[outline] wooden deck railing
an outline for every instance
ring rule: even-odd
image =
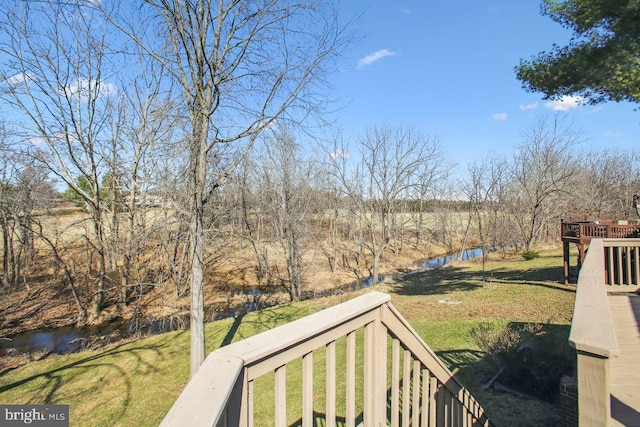
[[[585,248],[592,239],[621,239],[636,238],[640,237],[640,224],[636,221],[620,220],[618,221],[606,220],[600,221],[577,221],[571,222],[561,221],[561,238],[563,245],[564,280],[568,285],[570,278],[570,244],[576,244],[578,249],[577,265],[580,269],[585,256]]]
[[[354,427],[361,422],[365,426],[489,426],[489,421],[482,408],[393,306],[387,294],[372,292],[352,300],[214,351],[209,355],[196,375],[187,385],[161,424],[165,426],[248,426],[261,425],[255,412],[265,405],[265,397],[273,398],[268,405],[273,418],[267,424],[278,426],[300,425],[307,426],[317,425]],[[292,390],[295,381],[287,381],[287,366],[293,367],[301,364],[301,390]],[[270,377],[268,383],[273,382],[273,388],[266,391],[255,383],[262,377]],[[287,394],[301,394],[301,404],[291,405],[292,397]],[[314,380],[325,385],[321,391],[314,387]],[[313,362],[325,359],[323,366]],[[326,402],[320,409],[317,402]]]
[[[609,360],[619,352],[607,293],[620,292],[634,292],[639,289],[640,239],[592,239],[586,257],[579,274],[573,318],[569,341],[577,352],[579,426],[597,426],[608,425],[611,414]]]
[[[633,221],[600,221],[596,222],[590,221],[566,222],[561,222],[561,235],[562,239],[568,239],[587,243],[593,238],[611,238],[615,239],[628,238],[637,238],[640,226]]]
[[[604,253],[604,257],[605,283],[612,286],[607,290],[610,292],[634,292],[640,283],[640,239],[607,239],[602,241]]]

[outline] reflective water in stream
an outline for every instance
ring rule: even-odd
[[[135,334],[147,335],[187,328],[189,323],[189,314],[162,318],[137,320],[133,322],[115,321],[105,325],[79,328],[69,327],[45,329],[27,332],[15,335],[9,338],[0,338],[0,357],[42,351],[49,353],[66,353],[78,351],[88,348],[101,346]],[[482,255],[482,249],[476,248],[451,255],[415,262],[410,271],[402,273],[379,275],[379,282],[391,279],[400,279],[407,275],[432,270],[443,266],[453,261],[471,259]],[[231,306],[224,304],[218,304],[208,307],[206,319],[210,321],[241,315],[267,307],[261,303],[260,292],[253,290],[246,296],[247,302],[241,305]],[[373,277],[343,287],[309,295],[308,298],[317,298],[369,287],[373,284]]]

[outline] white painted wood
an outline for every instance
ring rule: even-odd
[[[421,413],[421,420],[420,427],[428,427],[429,417],[429,397],[430,377],[428,369],[422,369],[422,390]]]
[[[437,424],[437,403],[438,385],[438,381],[436,377],[432,376],[430,378],[429,396],[430,394],[429,401],[429,427],[435,427]]]
[[[594,355],[589,353],[578,352],[577,362],[578,382],[578,400],[579,426],[586,427],[606,426],[610,418],[610,395],[609,372],[609,362],[608,358],[602,357],[594,357]]]
[[[393,338],[392,343],[392,362],[391,407],[391,427],[399,427],[399,418],[400,372],[400,342],[397,338]]]
[[[326,423],[326,427],[336,427],[336,400],[337,396],[336,393],[336,345],[335,340],[326,345]]]
[[[346,350],[346,427],[355,427],[355,402],[356,380],[355,372],[356,364],[356,336],[355,332],[351,332],[347,335]]]
[[[460,389],[464,388],[460,382],[455,378],[451,372],[401,315],[393,305],[389,303],[383,312],[382,321],[391,333],[399,338],[406,347],[411,349],[412,354],[426,366],[431,372],[436,377],[453,393],[457,395]]]
[[[411,352],[405,349],[403,353],[403,370],[402,393],[402,427],[410,427],[410,417],[411,389],[410,385],[411,377]]]
[[[295,346],[280,348],[269,356],[257,360],[245,361],[249,379],[254,379],[274,370],[278,366],[288,363],[301,357],[310,351],[324,346],[330,342],[355,330],[365,325],[374,321],[378,315],[377,311],[373,310],[363,314],[356,318],[347,320],[343,323],[307,339],[299,342]]]
[[[247,381],[246,386],[243,391],[243,399],[245,399],[246,405],[241,405],[241,414],[240,419],[238,425],[242,426],[246,425],[248,427],[254,427],[254,381]],[[245,418],[246,420],[246,424],[242,423]]]
[[[374,311],[390,300],[390,295],[378,292],[371,292],[336,306],[326,309],[289,323],[272,329],[252,337],[231,344],[216,351],[226,355],[236,356],[241,355],[246,365],[250,365],[279,353],[283,350],[307,342],[312,338],[326,333],[327,330],[333,330],[349,320],[360,318],[365,314]],[[322,346],[331,341],[329,338]]]
[[[618,346],[614,331],[609,304],[607,298],[607,290],[603,283],[604,273],[604,252],[602,239],[593,239],[579,275],[572,325],[569,341],[576,350],[604,357],[610,357],[616,354],[618,350]]]
[[[216,426],[222,417],[228,400],[236,383],[240,379],[243,368],[243,363],[241,359],[212,353],[208,356],[200,367],[198,373],[189,382],[163,420],[160,425],[164,427],[203,425]]]
[[[286,365],[283,365],[275,370],[275,424],[276,427],[287,427],[286,390]]]
[[[414,359],[413,366],[413,376],[412,399],[412,425],[416,426],[419,425],[420,413],[420,393],[421,389],[420,382],[421,366],[420,361]]]
[[[302,400],[302,427],[313,427],[313,351],[303,356],[302,363],[302,367],[303,371],[302,376],[302,385],[303,389]]]
[[[305,427],[311,426],[313,421],[313,351],[326,345],[326,426],[334,427],[336,423],[336,339],[346,336],[346,386],[345,395],[347,427],[355,427],[356,405],[356,330],[364,327],[364,424],[382,426],[387,425],[387,359],[388,335],[392,335],[391,388],[391,425],[398,426],[400,415],[400,395],[402,395],[402,424],[427,425],[462,422],[462,407],[477,406],[476,400],[464,398],[468,394],[442,362],[391,304],[389,295],[373,292],[337,306],[217,350],[211,354],[164,420],[163,425],[209,426],[226,424],[253,427],[253,380],[269,372],[275,372],[275,426],[286,426],[287,404],[286,364],[302,356],[302,422]],[[403,347],[402,367],[400,353]],[[401,368],[403,380],[400,385]]]
[[[388,331],[381,321],[381,314],[380,312],[378,318],[374,323],[374,338],[375,356],[374,365],[375,369],[374,376],[374,386],[375,394],[374,399],[375,425],[387,427],[387,421],[387,367]]]
[[[365,326],[364,337],[364,406],[363,421],[365,426],[376,426],[375,420],[374,409],[376,404],[375,399],[375,382],[374,378],[376,374],[375,369],[375,342],[374,335],[375,331],[374,324],[373,322]]]

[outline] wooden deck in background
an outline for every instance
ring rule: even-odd
[[[608,298],[613,318],[615,332],[619,348],[619,355],[610,359],[611,421],[611,426],[640,426],[640,295],[618,294],[611,294]]]

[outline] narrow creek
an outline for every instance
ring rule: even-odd
[[[189,320],[189,314],[158,318],[150,318],[125,321],[121,319],[100,326],[49,328],[29,331],[4,338],[0,337],[0,357],[39,352],[62,354],[79,351],[89,348],[98,347],[138,334],[145,335],[150,335],[188,328]],[[379,275],[379,282],[392,279],[400,279],[407,275],[432,270],[458,260],[465,260],[482,256],[482,248],[475,248],[445,256],[417,261],[411,266],[410,270],[402,273]],[[257,290],[253,290],[246,296],[247,302],[239,305],[232,306],[222,303],[209,306],[205,317],[208,321],[212,321],[246,314],[267,307],[259,303],[260,295]],[[310,295],[305,299],[319,298],[369,287],[373,284],[373,277],[369,278],[334,289]]]

